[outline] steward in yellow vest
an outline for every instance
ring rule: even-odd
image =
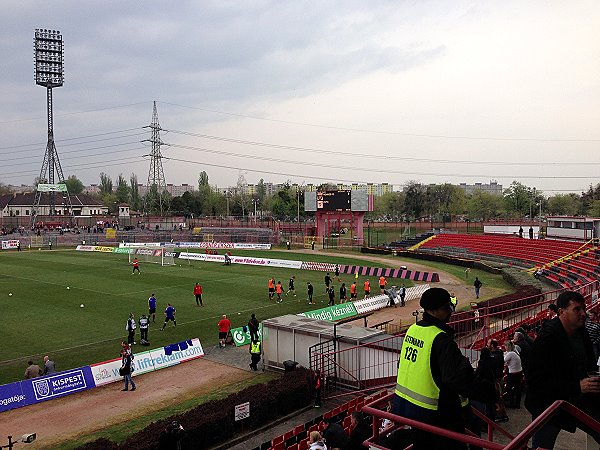
[[[454,330],[447,325],[453,311],[449,293],[443,288],[431,288],[423,293],[419,304],[425,311],[421,320],[409,328],[404,339],[399,359],[397,381],[392,409],[392,413],[408,418],[432,425],[461,433],[465,432],[466,419],[463,415],[464,411],[470,412],[470,408],[466,408],[468,398],[488,403],[496,401],[496,393],[494,385],[490,382],[477,377],[468,359],[463,355],[453,339]],[[458,442],[439,437],[433,433],[425,432],[413,427],[414,439],[414,449],[466,449],[464,445]]]
[[[261,358],[262,349],[261,346],[261,342],[256,339],[250,342],[249,352],[251,356],[251,362],[249,365],[252,370],[256,371],[258,370],[257,365]]]

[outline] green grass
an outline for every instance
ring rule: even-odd
[[[286,314],[294,314],[325,306],[327,301],[324,289],[324,272],[282,269],[240,265],[225,266],[213,263],[178,261],[182,266],[164,267],[149,263],[141,263],[141,275],[132,275],[127,256],[122,254],[81,252],[60,249],[51,251],[0,252],[0,300],[3,313],[3,345],[0,354],[0,384],[21,380],[29,359],[41,365],[43,356],[48,354],[55,362],[59,371],[119,357],[121,340],[126,339],[125,325],[129,313],[147,313],[147,298],[154,292],[158,301],[156,324],[151,324],[149,335],[152,349],[198,336],[204,348],[217,345],[217,323],[223,313],[228,314],[234,327],[245,325],[253,312],[261,320]],[[278,250],[274,251],[236,251],[235,255],[243,255],[344,264],[397,267],[398,259],[388,256],[388,263],[366,262],[351,254],[341,257],[324,252],[307,254]],[[268,300],[267,281],[272,276],[281,281],[286,291],[290,275],[296,275],[297,297],[287,296],[280,305]],[[495,287],[507,292],[513,291],[499,276],[472,270],[466,283],[471,286],[475,276],[480,276],[485,287]],[[177,308],[177,328],[170,322],[164,331],[160,331],[164,317],[163,311],[168,301]],[[426,261],[414,261],[453,274],[464,281],[464,268]],[[195,306],[193,286],[198,281],[202,284],[205,308]],[[313,283],[317,305],[309,307],[306,301],[306,281]],[[353,275],[341,274],[341,278],[348,288],[354,279]],[[414,285],[410,280],[404,280],[406,287]],[[340,282],[334,281],[336,296]],[[357,290],[361,293],[363,276]],[[371,280],[375,289],[378,281]]]
[[[141,263],[141,275],[132,275],[126,255],[82,252],[61,249],[52,251],[4,252],[0,254],[0,297],[3,313],[3,344],[0,356],[0,384],[22,379],[29,358],[41,365],[43,356],[47,354],[55,361],[58,371],[119,357],[119,343],[126,338],[125,324],[129,313],[147,313],[147,298],[154,292],[158,301],[156,324],[151,325],[149,335],[152,349],[197,336],[206,347],[217,344],[217,323],[223,313],[228,314],[234,327],[245,325],[253,312],[260,320],[285,314],[303,312],[310,309],[306,301],[306,282],[310,280],[315,288],[316,308],[326,304],[322,272],[267,268],[239,265],[226,266],[210,263],[181,261],[181,266],[161,267],[157,264]],[[286,288],[290,275],[296,275],[297,297],[289,296],[280,305],[268,300],[266,280],[273,275]],[[360,259],[281,252],[245,252],[253,256],[268,256],[276,258],[334,262],[342,264],[361,264]],[[163,332],[159,331],[164,319],[163,311],[168,301],[177,308],[177,328],[171,322]],[[195,306],[193,287],[196,281],[202,283],[205,308]],[[349,288],[353,275],[342,275],[341,279]],[[336,292],[340,282],[334,281]]]

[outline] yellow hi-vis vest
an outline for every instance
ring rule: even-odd
[[[250,352],[252,354],[259,354],[261,353],[260,348],[260,342],[255,342],[257,343],[251,343],[251,347]]]
[[[444,331],[435,326],[425,327],[413,324],[408,330],[403,341],[399,362],[396,388],[395,393],[400,397],[420,407],[431,410],[437,410],[440,390],[432,377],[430,363],[432,345],[436,336]]]
[[[456,308],[457,304],[457,297],[453,296],[450,299],[451,304]]]

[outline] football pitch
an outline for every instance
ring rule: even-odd
[[[197,337],[205,348],[218,344],[217,321],[226,313],[235,327],[244,326],[253,312],[259,320],[282,315],[298,313],[327,306],[323,272],[272,268],[243,265],[225,266],[217,263],[176,260],[177,266],[162,267],[158,264],[140,263],[141,275],[133,274],[126,254],[78,252],[74,250],[58,249],[53,251],[5,252],[0,254],[0,307],[2,311],[2,349],[0,353],[0,384],[21,380],[29,359],[43,367],[43,355],[49,355],[60,371],[118,357],[122,340],[127,340],[126,323],[130,311],[134,313],[137,321],[141,314],[147,314],[147,299],[153,292],[157,300],[156,323],[151,323],[149,333],[150,349]],[[393,260],[388,265],[332,256],[274,251],[236,251],[234,255],[242,255],[345,264],[375,265],[379,267],[393,267]],[[289,277],[296,276],[295,284],[297,296],[283,296],[283,303],[269,302],[267,281],[272,275],[287,290]],[[177,327],[171,322],[161,332],[166,304],[170,303],[176,308]],[[202,284],[204,307],[196,307],[193,289],[195,282]],[[316,305],[307,305],[306,281],[313,283]],[[349,287],[355,277],[341,274],[341,280]],[[374,277],[371,281],[372,292],[379,290]],[[340,282],[334,280],[337,301]],[[362,291],[364,277],[360,277],[358,293]],[[407,287],[414,284],[408,280],[402,280]],[[134,351],[144,348],[136,344]],[[136,342],[139,338],[139,328],[136,332]]]

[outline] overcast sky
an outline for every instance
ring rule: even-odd
[[[60,29],[65,45],[65,85],[53,90],[55,139],[65,177],[74,174],[86,184],[98,183],[101,170],[114,177],[136,173],[140,182],[147,182],[149,143],[153,101],[157,102],[161,131],[164,174],[168,184],[196,183],[200,171],[207,171],[210,183],[222,187],[235,185],[241,175],[251,184],[260,181],[309,183],[336,182],[387,182],[399,187],[410,180],[426,183],[487,183],[493,179],[507,187],[514,179],[550,194],[566,191],[578,192],[600,181],[600,40],[598,36],[600,2],[536,0],[440,1],[198,1],[47,1],[3,0],[0,21],[1,88],[0,117],[0,183],[30,185],[41,169],[47,138],[46,91],[34,83],[33,40],[35,28]]]

